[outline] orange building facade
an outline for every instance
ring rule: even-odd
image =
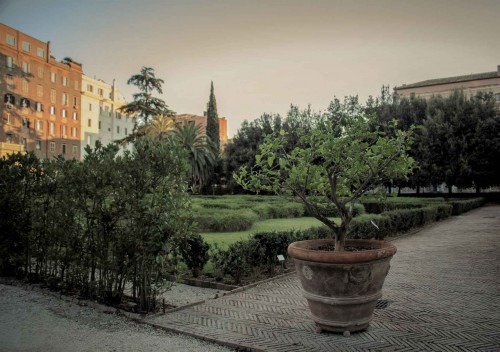
[[[33,151],[40,158],[50,158],[60,154],[68,158],[80,158],[80,147],[81,133],[80,128],[82,65],[69,59],[59,62],[51,56],[50,43],[41,41],[0,23],[0,93],[2,97],[0,101],[0,148],[9,148],[15,151]],[[6,150],[0,150],[1,155],[6,155]]]
[[[204,133],[206,133],[207,116],[202,116],[191,114],[182,114],[176,116],[177,122],[182,124],[187,123],[193,123],[197,125],[201,125]],[[228,143],[227,142],[228,138],[227,133],[227,121],[225,117],[219,117],[219,135],[221,147]]]

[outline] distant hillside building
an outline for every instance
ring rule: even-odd
[[[462,89],[467,96],[473,96],[480,92],[491,92],[495,95],[497,109],[500,109],[500,65],[498,65],[496,71],[444,78],[432,79],[410,84],[405,84],[394,88],[395,92],[402,96],[409,96],[413,94],[420,97],[427,99],[434,95],[440,95],[444,97],[448,96],[455,90]]]
[[[207,116],[202,116],[191,114],[182,114],[176,116],[177,122],[182,124],[187,123],[193,123],[197,125],[201,125],[204,133],[206,133]],[[226,144],[228,140],[227,131],[227,121],[225,117],[219,117],[219,135],[221,146]]]
[[[40,158],[48,158],[61,154],[69,158],[80,158],[80,147],[81,133],[80,128],[82,65],[69,59],[58,62],[51,54],[50,42],[43,42],[19,31],[0,23],[0,93],[2,97],[0,101],[0,156],[17,151],[33,151]]]

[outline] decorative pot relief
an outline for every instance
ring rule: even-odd
[[[303,266],[302,271],[303,276],[308,280],[311,280],[313,276],[313,273],[310,267],[308,266]]]

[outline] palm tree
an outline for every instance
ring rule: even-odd
[[[174,132],[175,137],[187,151],[188,157],[188,163],[190,171],[191,185],[195,188],[201,189],[201,188],[209,179],[211,172],[217,161],[217,149],[215,145],[210,139],[206,137],[202,130],[202,126],[200,125],[189,123],[181,125],[176,125]]]

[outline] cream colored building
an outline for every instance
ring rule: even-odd
[[[127,103],[122,93],[115,87],[115,83],[109,84],[101,80],[82,75],[82,115],[81,127],[82,133],[82,155],[85,155],[84,149],[89,144],[93,149],[97,140],[98,140],[104,145],[120,140],[131,134],[134,126],[134,118],[118,111],[118,108]],[[121,146],[121,150],[126,149],[131,150],[131,145]]]
[[[486,72],[467,75],[433,79],[410,84],[404,84],[394,88],[395,92],[402,96],[409,96],[413,94],[420,97],[427,99],[434,95],[440,95],[444,97],[448,96],[454,91],[461,88],[468,97],[474,96],[479,92],[493,92],[496,102],[496,108],[500,110],[500,65],[498,65],[496,71]]]

